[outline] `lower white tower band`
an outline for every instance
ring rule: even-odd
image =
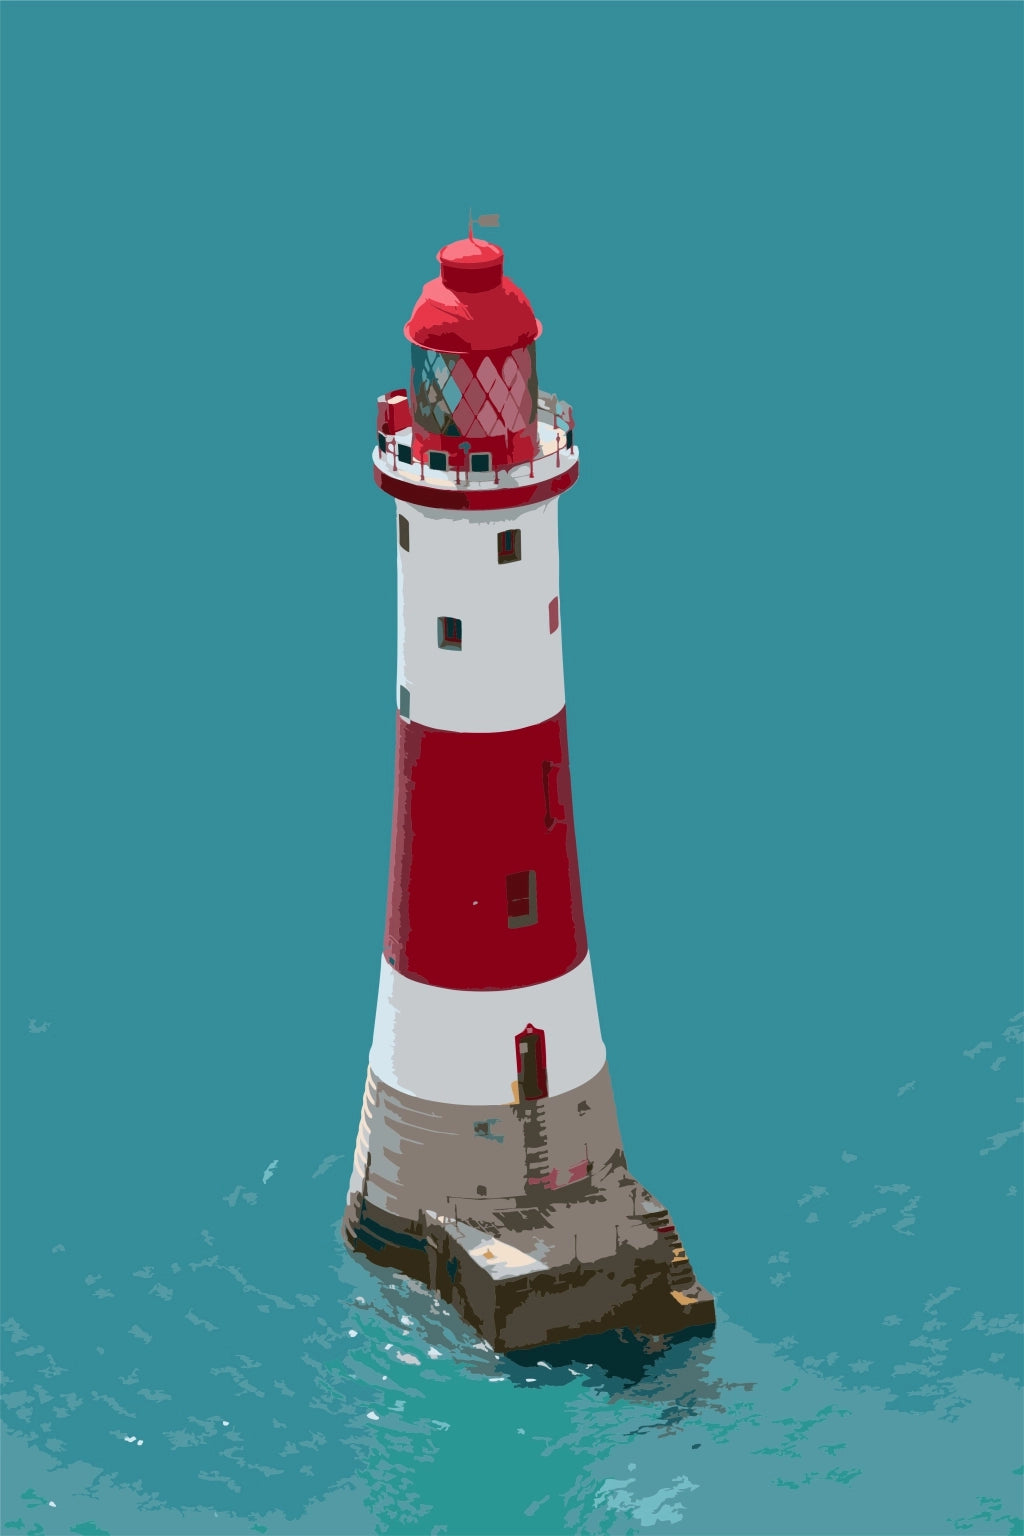
[[[546,1034],[548,1091],[551,1096],[567,1092],[596,1075],[605,1062],[605,1049],[600,1030],[589,954],[579,965],[562,976],[537,985],[492,992],[465,991],[436,987],[404,977],[382,961],[375,1027],[369,1066],[381,1081],[413,1097],[454,1104],[495,1104],[512,1101],[516,1074],[514,1039],[529,1023]]]

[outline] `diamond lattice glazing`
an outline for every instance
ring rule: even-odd
[[[419,427],[430,433],[470,439],[522,432],[535,417],[537,389],[535,367],[535,349],[532,345],[498,356],[500,363],[486,355],[474,370],[464,357],[412,347],[415,418]]]

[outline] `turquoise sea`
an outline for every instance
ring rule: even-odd
[[[5,4],[2,26],[4,875],[2,1284],[4,1536],[167,1536],[693,1532],[693,1536],[935,1536],[1023,1532],[1021,1415],[1024,988],[1021,978],[1022,8],[1015,4]],[[581,479],[563,501],[561,605],[581,873],[602,1018],[630,1164],[670,1207],[722,1317],[714,1337],[651,1354],[605,1338],[516,1363],[495,1356],[427,1294],[344,1253],[338,1238],[372,1027],[387,874],[394,721],[394,520],[370,473],[377,395],[408,377],[403,322],[469,210],[499,213],[508,269],[542,318],[540,383],[573,403]]]

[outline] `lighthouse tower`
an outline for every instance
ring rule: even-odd
[[[352,1248],[437,1290],[499,1350],[521,1349],[614,1328],[663,1334],[713,1325],[714,1300],[698,1283],[669,1213],[628,1171],[618,1126],[584,926],[570,788],[558,580],[558,500],[578,479],[579,461],[571,408],[537,386],[536,342],[542,328],[524,294],[504,275],[502,249],[474,237],[440,251],[440,276],[427,283],[404,331],[413,350],[408,387],[380,396],[373,467],[377,484],[395,502],[398,575],[397,741],[390,881],[376,1018],[344,1231]]]

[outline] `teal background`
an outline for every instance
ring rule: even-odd
[[[1020,681],[1022,14],[1019,5],[6,4],[2,8],[3,337],[5,1530],[90,1533],[634,1531],[663,1524],[732,1535],[1021,1531],[1020,1422]],[[372,1025],[387,869],[394,725],[394,511],[371,483],[375,397],[408,373],[402,324],[468,209],[500,212],[508,270],[541,317],[540,380],[574,405],[583,468],[563,506],[561,608],[584,897],[603,1021],[630,1163],[670,1206],[723,1318],[715,1339],[627,1370],[571,1353],[533,1371],[485,1358],[454,1319],[343,1253],[337,1239]]]

